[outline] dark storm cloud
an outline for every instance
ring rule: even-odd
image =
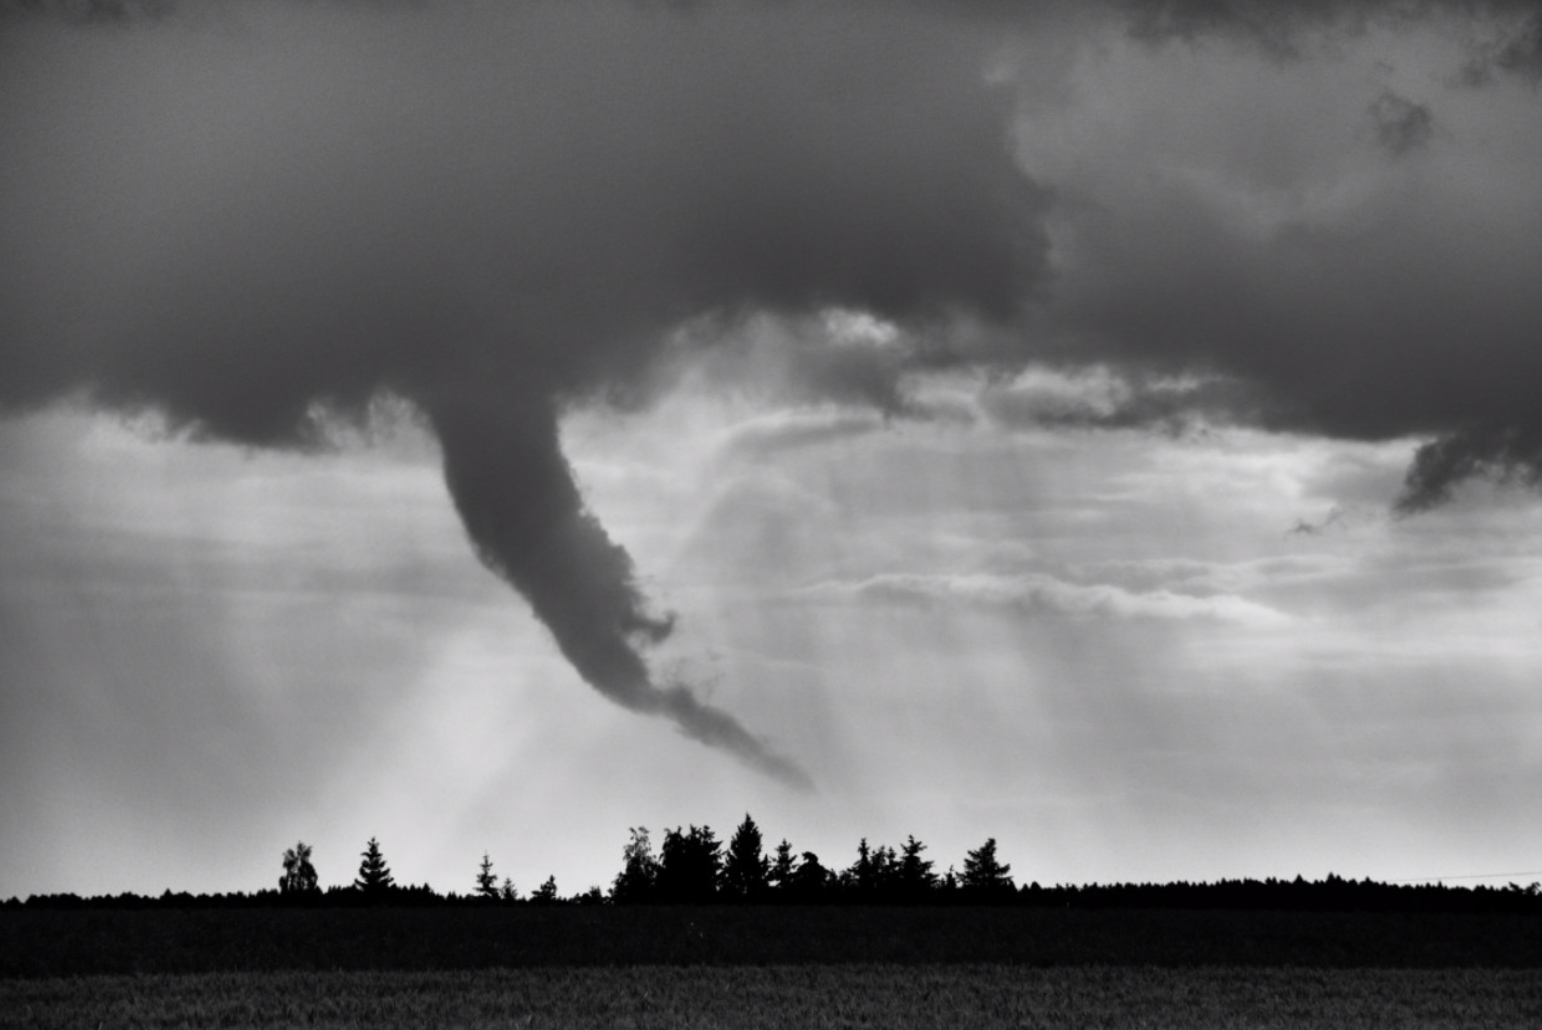
[[[423,382],[479,364],[519,364],[519,377],[577,393],[626,380],[655,350],[661,330],[702,311],[806,311],[837,302],[909,320],[943,316],[955,308],[1008,318],[1043,259],[1035,216],[1044,199],[1013,167],[1002,140],[1007,98],[988,95],[978,78],[978,39],[936,33],[918,19],[853,16],[824,4],[791,19],[774,5],[680,16],[625,4],[520,5],[510,13],[459,4],[422,16],[399,8],[361,19],[358,5],[262,6],[223,31],[95,36],[77,47],[42,30],[9,48],[23,64],[66,63],[49,70],[56,93],[16,112],[7,134],[31,155],[6,176],[21,235],[3,254],[15,305],[2,345],[10,369],[2,398],[16,405],[84,384],[112,402],[152,401],[211,433],[257,442],[281,441],[307,429],[316,399],[352,406],[381,384],[415,395]]]
[[[2,30],[0,207],[0,407],[21,411],[70,395],[117,410],[153,409],[193,434],[271,447],[321,444],[331,420],[360,417],[383,390],[412,400],[439,438],[450,490],[482,561],[522,592],[581,676],[616,703],[673,720],[683,732],[801,787],[807,778],[723,713],[650,676],[644,654],[671,625],[647,610],[628,557],[587,509],[557,442],[563,406],[587,395],[627,399],[684,320],[765,312],[802,316],[835,304],[921,325],[964,314],[1006,323],[1044,267],[1043,194],[1016,168],[1006,142],[1009,101],[979,74],[989,36],[967,22],[860,4],[529,4],[263,4],[172,7],[160,4],[12,4]],[[837,391],[851,370],[831,361]]]
[[[1314,42],[1339,32],[1362,32],[1372,26],[1398,26],[1438,18],[1483,25],[1486,31],[1468,40],[1466,59],[1446,71],[1451,78],[1471,86],[1486,86],[1503,77],[1515,76],[1535,82],[1542,78],[1542,3],[1537,0],[1155,0],[1115,0],[1128,16],[1131,33],[1140,38],[1155,41],[1178,39],[1195,41],[1217,36],[1247,41],[1275,59],[1289,60],[1300,57]]]
[[[1371,225],[1286,225],[1262,248],[1182,196],[1116,226],[1106,223],[1092,231],[1096,286],[1077,300],[1076,321],[1127,356],[1219,371],[1238,377],[1246,388],[1239,414],[1271,426],[1352,438],[1434,437],[1417,452],[1396,508],[1405,514],[1442,503],[1459,483],[1479,475],[1534,485],[1542,481],[1542,408],[1535,396],[1542,374],[1538,329],[1542,324],[1542,238],[1532,213],[1539,208],[1533,167],[1530,188],[1511,198],[1512,212],[1495,211],[1473,197],[1486,188],[1475,181]],[[1470,85],[1493,85],[1501,74],[1542,75],[1542,4],[1534,0],[1169,0],[1127,5],[1134,34],[1153,40],[1223,36],[1250,40],[1285,61],[1304,57],[1311,34],[1434,24],[1465,38],[1468,60],[1439,74]],[[1430,108],[1386,90],[1369,110],[1376,141],[1393,156],[1407,157],[1430,146],[1436,124]]]
[[[1507,21],[1497,42],[1491,41],[1474,59],[1497,70],[1518,70],[1529,61],[1535,61],[1539,46],[1538,29],[1542,22],[1542,4],[1535,0],[1117,0],[1128,16],[1133,34],[1150,39],[1180,38],[1191,39],[1222,35],[1251,39],[1282,58],[1299,55],[1303,33],[1324,28],[1359,30],[1373,24],[1403,24],[1435,16]]]
[[[1249,41],[1275,57],[1287,60],[1301,57],[1314,36],[1362,32],[1371,26],[1396,27],[1441,20],[1483,28],[1465,39],[1469,52],[1461,66],[1447,70],[1456,79],[1474,87],[1492,83],[1498,76],[1515,75],[1535,80],[1542,76],[1542,0],[1112,0],[1127,15],[1130,32],[1137,37],[1154,41],[1177,39],[1195,41],[1217,36]]]
[[[1542,484],[1542,410],[1535,387],[1542,379],[1542,292],[1540,167],[1518,164],[1490,184],[1476,163],[1453,174],[1451,182],[1346,223],[1310,218],[1281,222],[1262,243],[1190,192],[1177,190],[1137,210],[1074,212],[1078,268],[1049,283],[1025,333],[1032,353],[1051,341],[1074,340],[1068,351],[1053,347],[1047,352],[1070,369],[1089,361],[1094,372],[1110,362],[1124,388],[1112,402],[1090,405],[1010,390],[987,394],[987,407],[998,420],[1056,424],[1180,427],[1195,415],[1352,439],[1432,438],[1418,450],[1395,508],[1406,514],[1447,501],[1457,485],[1476,476],[1533,485]],[[1229,39],[1256,46],[1286,67],[1300,66],[1375,28],[1393,31],[1432,29],[1455,41],[1467,59],[1431,71],[1438,80],[1495,86],[1502,75],[1542,75],[1542,4],[1535,0],[1142,0],[1103,6],[1123,12],[1125,31],[1151,43]],[[1436,140],[1436,117],[1430,106],[1385,89],[1368,104],[1369,137],[1390,157],[1413,159]],[[1053,6],[982,3],[951,4],[954,13],[1022,20],[1026,11],[1041,16]],[[1172,389],[1174,373],[1199,375],[1185,389]],[[1519,117],[1536,119],[1534,105]]]
[[[1481,424],[1444,435],[1419,447],[1406,479],[1405,490],[1396,507],[1405,514],[1433,508],[1449,500],[1456,486],[1469,479],[1484,477],[1507,483],[1519,483],[1534,487],[1542,486],[1542,426],[1534,416],[1529,422],[1516,421],[1509,424]]]
[[[1529,20],[1523,22],[1501,39],[1481,49],[1464,70],[1464,78],[1473,85],[1482,85],[1491,81],[1496,75],[1509,73],[1522,75],[1535,81],[1542,78],[1542,14],[1534,14]]]
[[[1493,227],[1455,211],[1418,210],[1368,227],[1288,226],[1262,246],[1215,215],[1176,197],[1119,221],[1090,225],[1086,242],[1098,251],[1090,272],[1069,291],[1066,319],[1103,347],[1142,361],[1165,359],[1180,367],[1207,367],[1237,377],[1248,386],[1240,416],[1270,427],[1372,441],[1424,434],[1441,440],[1419,453],[1403,504],[1418,508],[1447,493],[1451,485],[1482,470],[1535,468],[1542,422],[1535,385],[1542,380],[1542,349],[1537,346],[1542,300],[1531,285],[1542,280],[1542,240],[1527,235],[1526,223]]]
[[[1368,108],[1378,143],[1395,156],[1402,156],[1428,144],[1434,130],[1434,117],[1428,106],[1416,103],[1387,90],[1382,93]]]

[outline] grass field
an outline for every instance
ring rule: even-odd
[[[0,913],[0,979],[129,974],[303,971],[442,971],[549,966],[774,966],[856,964],[891,965],[1159,966],[1180,967],[1218,966],[1405,969],[1542,967],[1542,917],[1513,915],[954,908],[596,907],[493,906],[488,908],[75,911],[8,910]]]
[[[1535,970],[1377,970],[1097,967],[843,965],[839,966],[550,968],[453,972],[238,973],[0,980],[0,1027],[56,1028],[355,1027],[574,1028],[994,1027],[1164,1028],[1478,1028],[1533,1030],[1542,1024],[1542,972]]]
[[[0,914],[0,1028],[385,1027],[1085,1027],[1089,1028],[1542,1027],[1542,918],[1504,915],[1027,909],[490,906],[485,908],[9,911]]]

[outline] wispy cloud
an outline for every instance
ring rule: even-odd
[[[942,607],[960,605],[997,610],[1027,616],[1170,620],[1205,620],[1234,623],[1258,629],[1273,629],[1293,622],[1287,614],[1235,595],[1194,596],[1164,589],[1137,591],[1108,583],[1079,583],[1039,572],[1007,577],[988,574],[933,575],[890,573],[854,581],[825,581],[800,590],[797,596],[814,600],[853,600],[861,602]]]
[[[871,412],[835,409],[813,411],[803,410],[783,411],[757,417],[728,430],[719,452],[724,460],[756,459],[779,453],[863,436],[882,429],[885,423],[879,416]]]

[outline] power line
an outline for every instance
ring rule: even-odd
[[[1441,882],[1447,880],[1480,879],[1490,879],[1532,876],[1542,876],[1542,870],[1513,872],[1474,874],[1461,874],[1445,876],[1436,876],[1412,878],[1392,879],[1385,882],[1395,883]]]

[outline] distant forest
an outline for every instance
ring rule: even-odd
[[[859,841],[855,861],[843,869],[827,868],[813,852],[797,853],[785,838],[767,854],[759,827],[748,814],[725,845],[708,826],[668,829],[656,850],[647,828],[630,828],[620,868],[607,891],[596,885],[576,894],[561,895],[554,875],[524,895],[508,877],[500,880],[488,853],[468,876],[466,893],[438,893],[427,885],[397,885],[378,840],[368,840],[352,885],[320,888],[310,846],[302,842],[282,853],[277,887],[248,893],[197,895],[167,891],[160,896],[51,894],[8,899],[3,908],[186,908],[501,905],[743,905],[1019,906],[1094,909],[1137,908],[1325,911],[1542,912],[1542,887],[1538,883],[1472,887],[1348,880],[1330,873],[1324,880],[1282,879],[1093,885],[1016,885],[1009,865],[999,859],[994,837],[965,854],[962,871],[951,866],[939,874],[934,861],[923,856],[928,847],[912,835],[898,848]]]

